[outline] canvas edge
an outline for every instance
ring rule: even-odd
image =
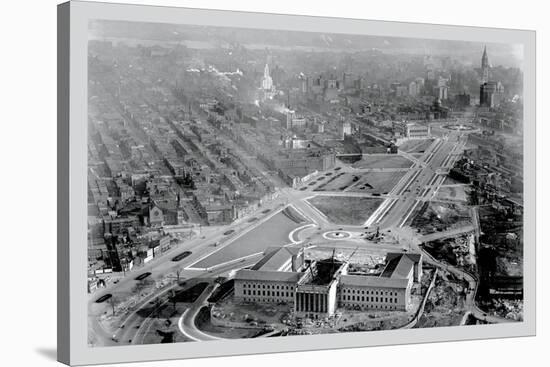
[[[70,312],[70,280],[69,223],[69,175],[69,144],[70,76],[70,3],[66,2],[57,5],[57,361],[66,364],[70,363],[70,355],[71,336],[68,316]]]
[[[78,217],[77,207],[83,204],[75,203],[75,192],[82,187],[82,177],[74,179],[83,169],[77,166],[85,146],[78,146],[75,138],[81,139],[86,130],[86,126],[75,125],[82,108],[86,93],[68,86],[82,86],[77,83],[82,80],[82,66],[74,63],[83,57],[78,54],[80,45],[73,35],[80,21],[91,19],[85,11],[95,7],[122,7],[131,13],[139,8],[148,10],[156,6],[73,1],[59,5],[69,7],[76,12],[66,10],[69,24],[71,37],[66,42],[70,60],[58,75],[71,74],[72,78],[64,84],[58,83],[58,109],[60,96],[67,102],[67,118],[64,125],[58,120],[58,297],[58,347],[58,361],[73,365],[192,358],[329,349],[334,349],[446,341],[470,340],[488,338],[498,338],[536,335],[535,322],[535,191],[529,192],[526,198],[527,206],[525,239],[534,247],[527,252],[525,261],[529,260],[525,278],[527,299],[525,322],[514,325],[511,329],[497,325],[483,329],[478,333],[472,333],[471,327],[448,327],[437,330],[429,329],[408,330],[406,338],[402,340],[400,331],[376,332],[378,340],[373,342],[363,333],[354,333],[354,337],[365,336],[365,341],[343,343],[344,334],[301,337],[288,337],[293,341],[281,343],[255,341],[257,349],[244,351],[242,347],[243,340],[206,343],[210,352],[201,351],[199,345],[177,344],[178,350],[166,345],[151,345],[128,347],[82,348],[81,342],[82,332],[77,315],[77,307],[82,308],[82,299],[79,300],[82,289],[81,269],[77,269],[74,260],[81,258],[74,253],[81,249],[75,248],[69,254],[69,243],[76,234],[69,229],[69,215],[72,211]],[[524,96],[529,102],[525,108],[525,121],[533,121],[533,126],[524,130],[526,190],[535,189],[535,101],[535,69],[524,74]],[[525,68],[535,67],[535,31],[513,30],[512,34],[521,39],[525,47]],[[248,17],[256,15],[279,17],[275,14],[206,10],[174,7],[156,7],[163,10],[212,12],[219,16],[224,13],[237,13]],[[355,20],[367,24],[390,23],[393,27],[410,26],[414,23]],[[330,20],[345,21],[349,19],[320,17],[280,15],[284,18],[313,18],[317,21]],[[510,30],[475,27],[464,27],[486,30],[490,33],[509,34]],[[461,28],[465,26],[432,25],[415,23],[413,26],[456,27]],[[150,21],[149,16],[145,19],[132,15],[136,21]],[[69,309],[60,310],[59,305],[64,306],[70,303]],[[74,122],[69,137],[69,120]],[[66,95],[59,91],[61,85],[65,87]],[[69,297],[69,288],[73,289],[73,297]],[[69,192],[70,202],[64,200]],[[326,340],[334,341],[330,347]],[[174,23],[169,20],[158,23]],[[66,141],[66,146],[59,146]],[[60,131],[61,124],[65,129]],[[429,335],[419,337],[423,333]]]

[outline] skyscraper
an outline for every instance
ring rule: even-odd
[[[480,87],[480,106],[493,108],[499,105],[503,97],[504,93],[504,87],[500,82],[490,81],[489,82],[483,83]]]
[[[481,61],[482,79],[482,84],[485,83],[489,82],[489,77],[490,67],[487,52],[486,47],[485,45]]]

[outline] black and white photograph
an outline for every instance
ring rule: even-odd
[[[447,2],[438,0],[363,2],[212,0],[27,0],[3,4],[2,36],[2,238],[2,366],[25,366],[248,367],[395,366],[420,367],[518,366],[544,359],[550,337],[546,308],[550,267],[545,239],[549,207],[546,163],[550,153],[547,94],[550,26],[542,6],[534,0],[510,3],[495,0]]]
[[[524,171],[524,51],[521,44],[378,36],[91,19],[88,25],[87,64],[87,237],[88,347],[197,342],[232,339],[284,338],[291,336],[513,323],[523,323]]]

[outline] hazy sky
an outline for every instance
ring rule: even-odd
[[[203,26],[117,21],[91,21],[89,27],[89,38],[121,38],[129,40],[141,40],[148,44],[183,43],[190,47],[200,47],[206,44],[223,47],[233,44],[239,44],[251,48],[267,47],[280,48],[296,47],[303,50],[350,51],[360,51],[374,48],[386,53],[394,53],[424,55],[445,55],[475,64],[479,63],[483,47],[487,46],[490,61],[493,66],[500,65],[521,67],[523,52],[521,45],[489,43],[477,42],[451,41],[359,35],[352,35],[272,30],[257,30]]]

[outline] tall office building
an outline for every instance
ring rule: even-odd
[[[500,82],[490,81],[489,82],[483,83],[480,87],[480,106],[493,108],[499,105],[503,97],[504,93],[504,87]]]

